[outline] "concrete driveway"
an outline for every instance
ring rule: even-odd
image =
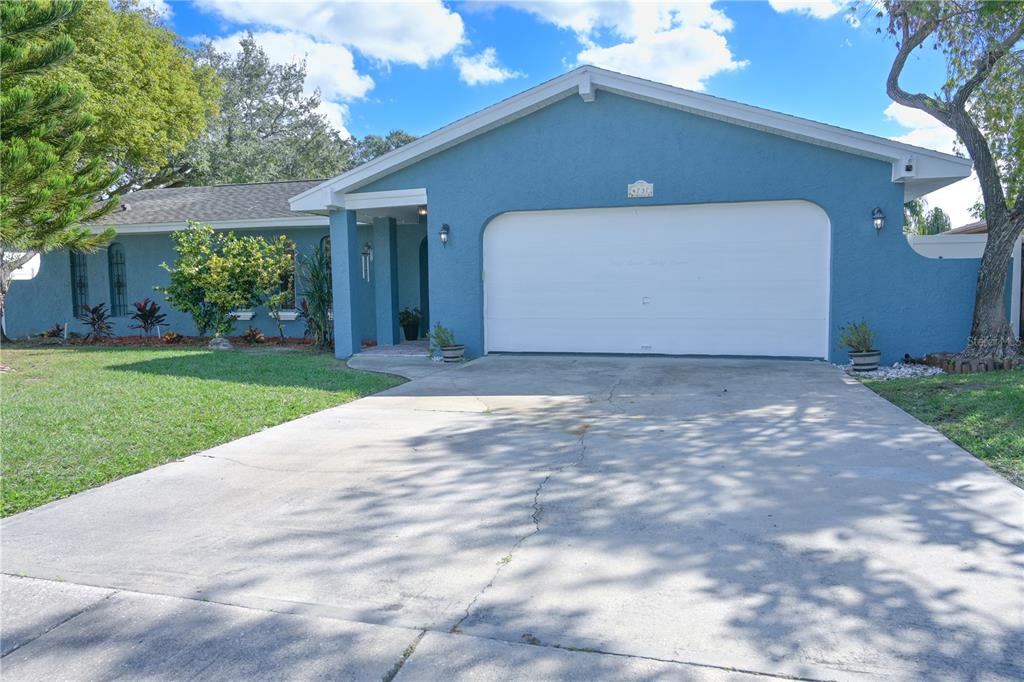
[[[20,515],[2,522],[4,679],[214,678],[225,679],[635,679],[752,680],[750,673],[817,679],[1020,680],[1024,675],[1024,494],[953,444],[824,363],[710,359],[495,356],[424,376],[389,392],[322,412]]]

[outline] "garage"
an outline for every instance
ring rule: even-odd
[[[485,229],[483,243],[485,342],[486,352],[553,352],[742,355],[819,358],[828,356],[830,219],[820,207],[805,201],[762,202],[510,212],[497,216]]]
[[[486,108],[290,198],[290,210],[330,216],[336,357],[346,358],[393,326],[401,310],[392,292],[413,274],[394,267],[393,229],[411,219],[424,226],[430,325],[442,324],[469,359],[491,352],[553,352],[825,358],[836,363],[848,363],[847,350],[838,340],[841,325],[864,320],[874,332],[883,363],[964,345],[970,332],[979,259],[928,259],[910,248],[902,227],[905,203],[971,175],[971,160],[585,65]],[[374,299],[363,296],[372,275]]]

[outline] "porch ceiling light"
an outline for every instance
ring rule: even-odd
[[[880,231],[884,227],[885,221],[885,217],[884,213],[880,207],[876,207],[872,212],[872,219],[873,225],[876,231]]]
[[[446,246],[448,242],[449,238],[450,226],[446,223],[441,226],[439,236],[442,246]]]
[[[426,216],[427,214],[427,207],[424,205],[422,205],[418,207],[418,211],[417,211],[419,216]]]

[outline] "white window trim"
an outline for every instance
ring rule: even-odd
[[[284,310],[280,310],[277,314],[271,313],[271,317],[278,319],[281,321],[292,321],[297,320],[300,316],[300,311],[296,309],[288,309]]]
[[[234,310],[230,312],[230,315],[236,319],[242,321],[248,321],[253,319],[255,312],[253,309],[242,309],[238,310]]]

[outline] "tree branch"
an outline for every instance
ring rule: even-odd
[[[996,63],[1005,56],[1024,35],[1024,22],[1022,22],[1004,40],[988,51],[979,59],[976,71],[958,90],[950,101],[954,107],[965,107],[970,96],[985,80]]]
[[[903,105],[925,111],[947,125],[947,113],[941,103],[922,93],[910,93],[902,89],[898,82],[910,54],[928,38],[938,27],[938,22],[935,18],[927,20],[912,34],[909,27],[910,17],[905,13],[900,13],[903,37],[898,52],[891,67],[887,82],[887,94],[896,102]]]

